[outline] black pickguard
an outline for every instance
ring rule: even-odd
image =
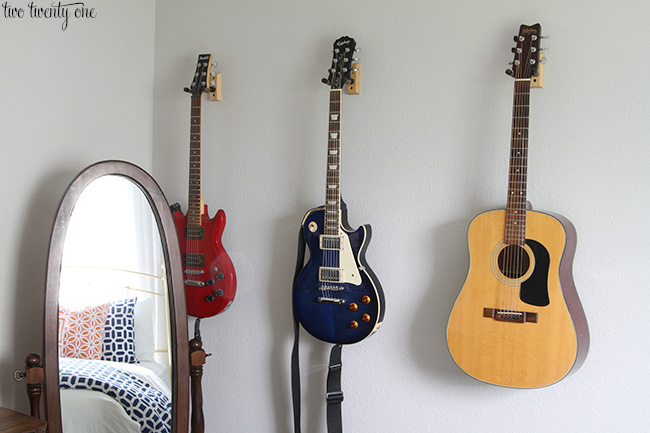
[[[535,259],[535,267],[530,277],[520,285],[520,299],[525,303],[536,306],[547,306],[550,302],[548,292],[548,277],[550,261],[550,256],[546,248],[540,243],[530,239],[526,239],[526,243],[533,252]]]

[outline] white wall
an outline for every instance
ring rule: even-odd
[[[650,211],[647,194],[650,129],[650,59],[646,47],[650,3],[638,1],[407,1],[302,1],[266,2],[223,0],[219,2],[157,1],[154,133],[154,173],[171,201],[179,201],[186,209],[189,112],[190,97],[181,90],[189,85],[198,53],[213,52],[223,75],[223,102],[203,102],[204,195],[212,214],[221,206],[229,217],[223,241],[238,270],[239,290],[233,307],[223,315],[202,321],[205,348],[213,354],[205,365],[204,394],[208,432],[291,432],[289,361],[292,340],[291,291],[298,227],[305,210],[324,202],[324,187],[328,88],[319,82],[330,65],[332,41],[344,34],[355,37],[361,49],[362,95],[343,97],[343,194],[349,206],[352,226],[371,222],[374,233],[367,255],[386,292],[387,310],[383,328],[368,341],[343,349],[344,428],[352,432],[549,432],[645,431],[648,427],[648,326],[643,308],[650,301],[645,274],[650,257],[646,220]],[[466,226],[482,210],[504,207],[513,82],[504,72],[512,58],[512,38],[521,23],[538,23],[549,37],[545,89],[534,90],[531,100],[529,198],[535,207],[566,215],[575,224],[580,238],[573,272],[591,329],[592,349],[582,370],[551,387],[527,391],[504,389],[477,382],[458,370],[448,353],[444,337],[447,318],[468,269]],[[324,385],[329,347],[302,333],[304,432],[325,432]]]
[[[291,291],[298,225],[306,209],[323,203],[326,135],[327,87],[319,83],[329,65],[332,40],[347,33],[362,47],[362,95],[344,97],[343,188],[353,226],[371,222],[374,233],[367,255],[387,294],[385,326],[371,339],[343,350],[344,424],[346,431],[377,432],[618,431],[644,431],[648,425],[648,328],[643,308],[649,299],[644,271],[650,258],[647,195],[650,90],[645,32],[650,14],[650,3],[639,1],[454,2],[307,1],[262,2],[224,0],[217,2],[95,1],[98,17],[88,22],[74,21],[64,33],[55,21],[0,19],[2,170],[5,227],[0,237],[0,405],[26,411],[24,384],[14,384],[11,375],[30,351],[40,351],[45,260],[54,211],[70,179],[88,163],[107,158],[127,159],[153,171],[170,200],[186,204],[189,96],[181,91],[189,82],[199,52],[213,52],[224,75],[224,101],[204,104],[204,196],[213,213],[222,206],[230,217],[223,240],[238,270],[239,290],[234,306],[224,315],[203,321],[204,346],[212,354],[205,368],[204,395],[208,432],[291,432],[289,361],[292,340]],[[573,274],[590,324],[592,347],[583,369],[550,388],[527,391],[503,389],[473,381],[453,365],[444,340],[446,320],[467,271],[466,225],[481,210],[503,207],[505,200],[512,81],[503,72],[511,58],[511,38],[521,23],[539,23],[550,36],[545,89],[532,91],[529,196],[534,206],[563,214],[574,222],[580,236]],[[325,432],[323,396],[328,346],[302,335],[304,432]],[[155,88],[153,82],[155,21]]]
[[[0,236],[0,405],[28,412],[24,381],[16,384],[12,377],[14,370],[24,367],[25,356],[31,352],[42,353],[42,326],[45,271],[50,232],[56,210],[66,188],[79,171],[91,163],[105,159],[122,159],[131,161],[148,170],[152,167],[153,82],[155,19],[155,1],[135,1],[85,1],[86,6],[96,8],[96,19],[69,19],[67,30],[61,30],[62,20],[29,18],[9,19],[0,14],[0,49],[2,53],[0,84],[1,169],[3,212],[3,229]],[[8,4],[28,9],[27,0],[16,0]]]

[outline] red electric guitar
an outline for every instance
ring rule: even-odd
[[[188,314],[200,318],[210,317],[225,311],[231,304],[236,294],[236,276],[233,264],[222,244],[221,239],[226,220],[224,211],[220,209],[213,218],[209,218],[207,205],[204,206],[201,191],[201,99],[204,92],[215,91],[211,83],[215,78],[211,72],[212,54],[201,54],[198,58],[197,68],[190,88],[184,88],[186,92],[191,93],[191,118],[188,211],[184,216],[178,205],[172,206],[183,262],[186,301]]]

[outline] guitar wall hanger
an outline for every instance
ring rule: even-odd
[[[352,81],[346,88],[347,94],[356,95],[360,94],[360,63],[356,63],[352,65],[351,79]],[[352,60],[358,60],[357,58]]]
[[[209,94],[210,101],[221,101],[222,95],[221,91],[222,89],[222,73],[215,73],[213,77]]]

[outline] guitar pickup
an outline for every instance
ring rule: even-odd
[[[184,254],[184,261],[185,267],[204,267],[204,255],[202,254],[193,254],[188,253]]]
[[[338,283],[343,282],[342,273],[342,269],[338,268],[324,267],[319,267],[319,281],[324,282],[334,282]]]
[[[483,317],[493,318],[494,320],[501,321],[516,323],[524,323],[528,322],[537,323],[538,321],[538,313],[509,310],[489,308],[484,308],[483,313]]]
[[[345,303],[345,299],[326,297],[318,297],[318,302],[321,303],[335,304],[339,305]]]
[[[319,246],[321,250],[341,250],[341,236],[320,235],[319,240]]]
[[[186,280],[184,281],[185,285],[199,287],[203,287],[205,286],[205,282],[199,281],[190,280]]]
[[[202,227],[196,227],[186,226],[185,229],[185,239],[190,240],[204,240],[204,228]]]

